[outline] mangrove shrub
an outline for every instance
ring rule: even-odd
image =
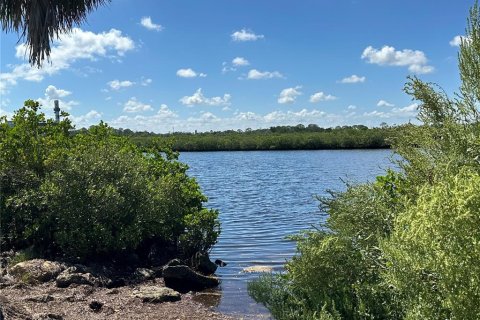
[[[178,254],[187,258],[197,252],[207,252],[216,241],[219,231],[218,212],[204,207],[206,199],[195,180],[187,175],[187,166],[177,160],[178,155],[169,148],[153,140],[149,145],[139,148],[128,139],[114,134],[114,130],[103,123],[76,134],[71,133],[72,126],[67,118],[57,123],[47,119],[39,110],[39,103],[29,100],[13,117],[11,124],[3,118],[0,125],[0,213],[2,250],[34,248],[43,255],[60,255],[71,258],[92,259],[137,251],[148,243],[175,249]]]

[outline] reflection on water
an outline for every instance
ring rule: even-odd
[[[259,265],[272,267],[274,271],[281,271],[286,260],[292,257],[295,252],[295,243],[286,239],[286,236],[311,228],[311,224],[318,224],[321,220],[315,195],[326,195],[326,189],[341,190],[345,188],[342,179],[353,182],[371,181],[386,168],[390,166],[389,158],[392,152],[385,150],[357,150],[325,151],[278,151],[181,153],[180,160],[190,165],[189,174],[197,178],[204,192],[209,198],[208,207],[219,209],[222,226],[222,233],[211,254],[212,259],[221,259],[228,263],[226,267],[218,268],[217,273],[222,278],[221,294],[199,294],[195,298],[226,313],[240,314],[243,318],[268,319],[268,311],[253,301],[246,292],[246,284],[248,280],[256,278],[259,274],[242,272],[243,268]]]

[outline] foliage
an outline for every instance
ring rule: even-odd
[[[459,173],[436,181],[432,186],[426,185],[420,191],[416,202],[411,204],[396,220],[396,228],[391,237],[382,245],[388,260],[388,269],[386,273],[386,281],[394,286],[404,299],[404,306],[406,313],[406,319],[480,319],[480,248],[478,244],[480,237],[480,195],[478,191],[480,187],[480,174],[476,171],[466,168]]]
[[[378,318],[399,319],[399,312],[390,289],[383,284],[379,275],[384,263],[379,247],[379,240],[391,232],[391,209],[398,205],[385,186],[386,182],[356,186],[349,186],[345,193],[333,193],[331,199],[321,199],[324,206],[328,207],[329,217],[323,230],[309,232],[296,238],[298,254],[286,265],[287,274],[280,276],[286,278],[282,286],[270,287],[270,291],[281,291],[285,300],[284,305],[297,301],[301,301],[303,308],[291,308],[297,310],[298,316],[277,317],[280,319],[301,319],[313,313],[319,313],[323,309],[333,315],[337,314],[344,319],[374,319]],[[250,291],[257,300],[266,304],[275,313],[282,314],[286,312],[285,308],[270,299],[278,293],[267,295],[259,293],[259,289],[265,290],[265,277],[250,284]],[[379,305],[378,301],[384,301]]]
[[[198,251],[207,252],[215,242],[219,234],[218,211],[203,208],[203,203],[207,200],[194,179],[187,176],[187,166],[177,161],[178,154],[156,141],[140,149],[124,137],[116,136],[111,128],[102,123],[74,136],[70,134],[71,125],[67,118],[58,124],[45,119],[44,115],[38,112],[39,104],[28,100],[25,107],[16,112],[11,126],[3,119],[0,129],[0,177],[1,181],[0,202],[3,249],[20,249],[33,246],[47,255],[63,255],[85,259],[93,259],[122,252],[135,252],[143,243],[155,241],[177,247],[179,253],[192,254]]]
[[[418,101],[420,126],[408,124],[398,127],[391,144],[401,160],[396,161],[398,172],[389,171],[373,183],[355,186],[348,185],[345,192],[333,193],[330,199],[321,199],[321,207],[329,214],[326,223],[319,229],[298,237],[298,254],[286,265],[286,273],[260,278],[249,285],[253,297],[267,306],[277,319],[297,319],[310,317],[322,308],[333,315],[336,311],[342,319],[480,319],[480,253],[478,245],[480,241],[480,197],[478,193],[480,185],[480,125],[478,109],[480,102],[480,11],[477,3],[471,8],[467,34],[460,47],[459,64],[462,83],[459,94],[452,99],[434,84],[426,83],[414,77],[410,78],[404,90]]]
[[[155,137],[171,142],[174,150],[183,151],[226,151],[249,150],[307,150],[330,149],[365,149],[388,148],[390,144],[388,139],[396,129],[391,127],[375,128],[369,128],[365,126],[359,125],[330,128],[321,128],[314,124],[306,126],[300,125],[294,126],[280,126],[255,130],[248,129],[235,131],[231,130],[221,132],[187,133],[178,132],[171,134],[157,134],[146,132],[133,132],[128,129],[118,129],[119,134],[130,137],[136,144],[143,145]]]

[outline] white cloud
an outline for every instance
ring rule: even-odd
[[[189,78],[202,77],[206,77],[207,75],[203,73],[198,73],[193,70],[194,69],[189,68],[187,69],[179,69],[176,74],[178,77]]]
[[[88,127],[98,122],[102,115],[101,113],[95,110],[92,110],[87,113],[83,115],[77,116],[70,115],[69,117],[70,119],[77,128],[84,127]]]
[[[162,31],[163,29],[163,27],[161,25],[153,23],[151,19],[151,17],[143,17],[141,20],[140,24],[144,27],[150,30],[158,31]]]
[[[139,130],[143,131],[145,130],[159,132],[167,132],[171,130],[177,123],[178,114],[173,111],[166,104],[162,104],[159,109],[157,113],[148,116],[138,115],[133,116],[123,115],[109,122],[110,125],[117,127],[129,128],[133,130]]]
[[[357,109],[357,106],[353,105],[350,105],[346,108],[349,110],[353,110]]]
[[[80,104],[76,101],[71,100],[69,101],[62,99],[72,94],[70,91],[59,89],[52,85],[50,85],[46,88],[45,93],[43,98],[38,98],[37,101],[47,110],[53,110],[54,104],[54,100],[59,100],[59,105],[62,110],[71,110],[73,106]]]
[[[118,80],[113,80],[107,83],[110,87],[111,89],[116,90],[120,90],[118,89],[129,87],[135,84],[134,82],[127,80],[122,81]]]
[[[297,86],[295,87],[287,88],[282,90],[277,100],[279,104],[290,104],[295,102],[297,97],[301,95],[302,94],[299,90],[301,89],[301,86]]]
[[[408,106],[401,108],[394,108],[390,111],[389,112],[379,111],[375,110],[370,112],[366,112],[362,115],[365,117],[372,117],[388,119],[389,118],[409,118],[411,119],[416,117],[418,113],[418,104],[415,103]]]
[[[70,68],[75,61],[84,59],[93,61],[101,57],[109,57],[117,58],[123,56],[126,52],[135,49],[135,44],[129,37],[123,36],[121,31],[112,28],[109,32],[95,33],[88,31],[84,31],[78,28],[74,28],[71,33],[60,35],[60,39],[54,41],[51,52],[50,59],[51,63],[45,63],[42,68],[38,68],[27,63],[11,66],[12,70],[9,72],[0,73],[0,92],[5,93],[8,86],[16,85],[18,80],[22,80],[40,82],[47,76],[58,73],[63,70]],[[26,58],[27,48],[25,44],[21,44],[16,47],[16,57],[23,60]]]
[[[250,64],[248,60],[242,57],[237,57],[232,60],[232,64],[235,66],[248,66]]]
[[[461,44],[463,39],[466,43],[469,43],[471,40],[467,37],[459,35],[457,35],[448,43],[452,46],[453,46],[459,47]]]
[[[340,79],[340,83],[349,83],[347,84],[354,83],[361,83],[365,82],[366,78],[367,77],[362,76],[358,76],[354,74],[348,77],[344,78],[341,80]]]
[[[402,108],[396,108],[392,109],[393,112],[397,114],[401,114],[407,116],[416,115],[418,111],[418,104],[414,103],[410,105]]]
[[[394,107],[395,105],[388,102],[384,100],[379,100],[377,104],[378,107]]]
[[[334,96],[329,94],[325,94],[324,92],[318,92],[310,96],[310,102],[312,103],[316,103],[322,101],[328,101],[335,100],[338,98]]]
[[[351,107],[338,113],[328,113],[324,111],[313,109],[289,110],[290,111],[277,110],[262,114],[250,111],[237,111],[232,114],[222,113],[224,117],[212,112],[203,111],[186,119],[180,117],[174,112],[169,110],[167,106],[161,107],[162,111],[151,116],[133,115],[124,115],[109,122],[112,126],[127,128],[140,131],[171,132],[173,127],[177,131],[187,131],[191,132],[198,130],[199,132],[238,129],[255,128],[267,128],[272,126],[295,125],[300,123],[306,125],[314,123],[322,127],[332,127],[346,125],[352,125],[361,123],[369,126],[373,126],[377,125],[381,122],[396,123],[403,123],[406,121],[415,121],[416,112],[417,105],[411,105],[401,108],[393,108],[387,112],[375,111],[367,112],[360,114],[355,113]]]
[[[145,104],[139,101],[134,97],[131,97],[124,105],[123,112],[134,113],[148,111],[149,111],[153,110],[152,106],[148,104]]]
[[[149,78],[145,79],[142,78],[141,84],[142,86],[146,86],[150,85],[153,81],[153,80]]]
[[[256,34],[252,31],[244,28],[239,31],[236,31],[230,35],[233,41],[243,42],[248,41],[254,41],[265,38],[264,37],[264,35],[258,35]]]
[[[376,49],[369,45],[363,52],[361,58],[372,64],[377,64],[383,66],[406,66],[410,72],[420,74],[430,73],[434,71],[434,67],[428,65],[428,60],[424,52],[417,50],[403,49],[405,50],[397,50],[393,47],[389,46],[385,46],[380,49]]]
[[[186,96],[182,97],[179,101],[183,104],[187,106],[201,105],[216,106],[229,106],[230,104],[231,95],[226,93],[223,97],[218,96],[216,97],[208,98],[203,95],[201,87],[191,96]]]
[[[323,117],[327,114],[322,111],[315,110],[308,111],[307,109],[303,109],[297,112],[289,111],[285,112],[281,111],[274,111],[269,113],[262,118],[268,123],[284,123],[287,121],[292,124],[294,123],[298,124],[299,122],[310,121],[319,118]]]
[[[49,85],[46,89],[45,92],[45,96],[52,100],[55,99],[57,99],[65,97],[71,94],[71,92],[66,90],[58,89],[54,86],[53,85]]]
[[[263,79],[281,78],[285,78],[284,77],[280,72],[276,71],[271,72],[267,71],[262,72],[255,69],[252,69],[248,72],[247,79],[250,79],[256,80]]]
[[[156,115],[156,117],[159,117],[164,119],[169,118],[176,118],[179,116],[175,112],[170,109],[169,108],[166,104],[161,104],[161,105]]]

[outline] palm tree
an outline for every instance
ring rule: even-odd
[[[29,62],[33,65],[41,66],[44,60],[49,58],[51,47],[51,42],[62,33],[68,32],[75,26],[86,20],[86,15],[101,5],[111,1],[112,0],[0,0],[0,19],[2,26],[2,30],[6,32],[14,31],[20,34],[20,40],[26,37],[26,42],[29,49]]]

